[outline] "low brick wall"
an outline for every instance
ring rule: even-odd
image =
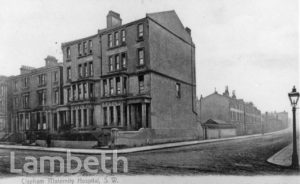
[[[57,140],[52,140],[51,143],[51,147],[55,147],[70,148],[80,148],[87,149],[91,148],[96,145],[97,145],[97,141],[73,141]],[[45,140],[37,140],[36,142],[38,145],[46,147],[47,145]]]
[[[207,129],[207,139],[212,139],[225,138],[237,136],[237,133],[235,128],[231,128],[233,129]]]
[[[143,129],[143,128],[138,131],[119,131],[115,142],[116,145],[125,145],[129,147],[141,146],[155,144],[173,142],[177,142],[191,140],[196,140],[203,139],[202,134],[202,130],[196,130],[198,129],[193,130],[189,129]]]

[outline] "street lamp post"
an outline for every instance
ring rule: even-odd
[[[299,92],[297,92],[295,86],[294,86],[292,90],[293,91],[288,94],[292,107],[293,115],[293,148],[292,159],[292,163],[291,167],[295,169],[299,169],[299,164],[297,150],[297,144],[296,127],[296,108],[299,98]]]

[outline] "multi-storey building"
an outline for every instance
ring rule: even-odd
[[[190,29],[184,27],[174,11],[149,14],[145,17],[123,25],[119,14],[110,11],[107,16],[107,27],[99,30],[97,34],[84,38],[68,42],[62,44],[63,56],[63,71],[64,105],[59,108],[63,120],[62,124],[71,124],[78,130],[86,129],[90,127],[105,129],[117,128],[126,131],[136,131],[142,128],[154,131],[156,135],[195,138],[200,136],[196,121],[195,96],[195,47],[192,41]]]
[[[284,111],[282,112],[274,112],[277,114],[277,118],[281,121],[282,121],[282,126],[286,128],[289,126],[288,120],[289,122],[288,113],[289,112]]]
[[[284,111],[282,112],[266,112],[266,113],[262,115],[263,125],[263,131],[266,132],[278,131],[284,129],[288,128],[289,127],[288,118],[288,113]]]
[[[11,105],[11,99],[12,101],[11,94],[11,87],[9,81],[9,77],[4,76],[0,76],[0,132],[9,132],[11,128],[10,123]]]
[[[214,93],[203,98],[201,97],[199,102],[200,116],[201,122],[203,123],[209,119],[216,119],[224,121],[232,124],[236,126],[238,135],[249,134],[257,133],[261,131],[262,124],[261,121],[261,112],[254,106],[252,102],[246,102],[242,99],[237,99],[234,90],[231,97],[229,94],[228,87],[226,87],[224,94],[219,94],[216,90]]]
[[[64,96],[63,94],[64,101],[64,105],[59,108],[59,114],[61,120],[58,124],[69,124],[78,129],[93,127],[96,118],[94,115],[94,104],[96,103],[96,99],[99,95],[100,91],[100,78],[101,74],[100,61],[100,42],[97,34],[96,34],[89,37],[66,43],[62,44],[63,54],[63,72],[64,76],[63,81]]]
[[[12,102],[13,106],[12,111],[12,131],[21,133],[33,131],[57,131],[59,127],[58,120],[58,113],[56,110],[60,103],[63,103],[63,99],[61,98],[62,88],[62,64],[58,63],[56,58],[52,56],[48,56],[45,60],[46,63],[44,67],[36,68],[25,66],[20,67],[20,75],[10,77],[10,80],[12,88]]]

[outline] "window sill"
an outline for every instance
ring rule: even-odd
[[[124,94],[121,93],[119,94],[107,95],[100,97],[103,99],[108,98],[121,97],[126,97],[127,95],[127,93],[122,93]]]
[[[140,42],[144,41],[144,37],[141,37],[137,38],[136,42]]]
[[[25,87],[22,88],[23,91],[28,90],[29,90],[29,86]]]
[[[76,58],[78,59],[90,56],[94,53],[92,52],[88,53],[87,53],[83,55],[80,55]]]
[[[109,71],[108,74],[112,74],[121,72],[126,71],[127,71],[127,67],[125,68],[119,69],[117,70]]]
[[[78,77],[78,80],[81,80],[93,78],[93,75],[88,75],[90,76],[84,76]]]
[[[60,82],[57,81],[53,82],[53,85],[58,85],[59,83]]]
[[[75,103],[87,101],[96,101],[96,97],[92,97],[88,98],[80,99],[68,101],[67,103]]]
[[[139,65],[135,66],[139,69],[141,69],[145,68],[145,64],[141,64],[143,65]]]
[[[44,87],[48,84],[39,84],[38,87],[41,88],[39,87]]]
[[[120,44],[115,46],[109,47],[109,45],[107,50],[111,50],[119,48],[126,46],[126,43],[122,43]]]

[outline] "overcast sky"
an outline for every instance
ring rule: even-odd
[[[227,84],[230,91],[235,90],[238,98],[243,98],[247,101],[251,101],[262,111],[274,111],[291,110],[287,95],[291,90],[293,85],[299,83],[298,46],[298,0],[186,0],[182,1],[176,0],[112,0],[108,1],[96,0],[0,0],[0,75],[18,75],[21,64],[36,67],[44,66],[44,58],[48,55],[53,55],[62,62],[61,43],[94,34],[100,29],[106,27],[106,16],[109,10],[119,12],[124,24],[143,17],[147,13],[170,10],[175,10],[184,25],[191,28],[193,40],[196,46],[197,95],[207,96],[216,90],[222,93]]]

